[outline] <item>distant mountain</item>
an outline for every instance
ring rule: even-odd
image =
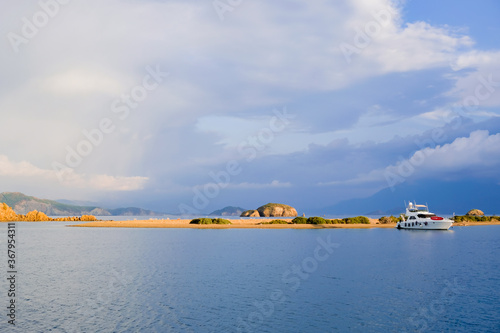
[[[451,182],[432,180],[427,180],[416,183],[404,183],[394,187],[393,189],[389,188],[384,189],[367,198],[352,199],[340,202],[334,205],[324,208],[321,212],[322,214],[337,215],[345,214],[368,215],[398,215],[404,212],[404,201],[415,201],[419,204],[428,204],[431,211],[435,213],[464,215],[468,211],[475,208],[480,209],[489,215],[500,213],[500,185],[493,182],[490,183],[486,182],[481,183],[469,181]]]
[[[245,209],[240,207],[226,206],[228,207],[222,208],[224,209],[217,210],[209,214],[209,215],[214,216],[240,216],[243,211],[244,213]]]
[[[112,209],[105,209],[95,206],[82,206],[71,204],[63,203],[59,201],[47,200],[25,195],[18,192],[4,192],[0,194],[0,201],[5,203],[12,208],[18,214],[26,214],[31,211],[36,210],[51,216],[85,215],[106,216],[126,215],[127,216],[133,215],[140,216],[152,216],[163,215],[165,214],[133,207]]]
[[[109,209],[110,215],[117,216],[155,216],[166,215],[163,213],[155,212],[150,210],[146,210],[141,208],[133,207],[130,207],[126,208]]]
[[[74,200],[58,199],[60,200],[54,200],[57,201],[57,202],[69,205],[78,206],[86,206],[90,207],[95,206],[95,207],[99,206],[99,204],[95,202],[90,201]]]

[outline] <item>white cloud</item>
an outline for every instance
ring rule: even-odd
[[[463,69],[483,67],[492,65],[497,67],[500,62],[500,52],[494,51],[485,51],[473,50],[459,55],[455,61],[455,62],[451,64],[453,70],[458,71]]]
[[[284,188],[288,188],[293,186],[290,182],[281,182],[277,180],[274,180],[270,183],[250,183],[246,182],[235,184],[229,184],[228,187],[234,189],[269,189]]]
[[[131,191],[143,189],[149,179],[146,177],[132,177],[114,176],[99,174],[80,174],[71,169],[67,169],[58,175],[58,171],[43,169],[38,167],[26,161],[16,162],[10,160],[6,155],[0,155],[0,176],[4,177],[21,179],[27,183],[36,185],[38,183],[47,182],[55,187],[61,186],[80,189],[104,191]]]
[[[107,175],[91,175],[87,180],[89,186],[94,189],[108,191],[131,191],[143,189],[145,184],[149,179],[146,177],[125,177],[121,176],[119,177]]]
[[[293,186],[290,182],[281,182],[277,180],[273,180],[272,182],[268,183],[253,183],[249,182],[235,183],[224,183],[216,184],[222,189],[233,189],[244,190],[248,189],[252,190],[259,189],[267,189],[288,188]],[[206,187],[215,185],[213,183],[209,183],[195,187],[202,190]]]
[[[18,162],[14,162],[10,161],[8,157],[4,155],[0,155],[0,176],[17,177],[48,177],[53,176],[51,171],[42,169],[39,168],[26,161]]]
[[[466,170],[472,174],[474,169],[483,170],[486,166],[489,170],[492,166],[500,166],[500,134],[490,135],[488,131],[484,130],[479,130],[470,133],[470,137],[463,137],[455,139],[452,143],[432,148],[427,148],[420,151],[420,155],[426,156],[424,162],[419,166],[421,158],[417,152],[407,161],[416,166],[416,172],[421,174],[425,177],[425,173],[429,172],[433,174],[444,174],[447,172]],[[480,177],[480,172],[475,175]]]
[[[463,54],[458,57],[455,62],[451,64],[453,70],[457,71],[466,70],[465,72],[458,72],[452,77],[456,80],[455,87],[447,94],[458,99],[457,106],[465,113],[472,114],[479,109],[486,107],[496,107],[500,106],[500,51],[490,51],[490,52],[474,50]]]
[[[360,184],[378,182],[386,185],[392,186],[410,179],[434,178],[439,177],[443,179],[448,178],[452,178],[463,173],[468,177],[488,178],[493,177],[498,178],[499,175],[497,171],[500,166],[500,134],[490,135],[488,131],[484,130],[478,130],[470,133],[470,137],[461,137],[456,139],[451,143],[443,145],[439,145],[433,148],[428,147],[415,152],[412,156],[406,159],[401,158],[397,164],[391,165],[381,169],[377,169],[349,180],[326,183],[319,185]]]
[[[59,74],[46,78],[42,85],[47,91],[56,95],[73,94],[80,94],[103,93],[113,96],[122,92],[125,91],[125,87],[119,81],[104,73],[94,72],[88,69],[73,68]]]
[[[419,70],[441,66],[445,66],[454,58],[456,53],[460,48],[472,46],[472,42],[468,36],[455,36],[451,29],[433,27],[429,24],[424,22],[409,23],[405,28],[384,36],[384,40],[373,49],[368,49],[370,56],[375,56],[386,72]]]

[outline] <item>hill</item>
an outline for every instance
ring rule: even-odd
[[[228,206],[222,209],[218,210],[217,210],[209,214],[209,215],[214,216],[240,216],[246,209],[239,207]]]
[[[58,201],[37,198],[17,192],[4,192],[0,194],[0,203],[5,203],[13,209],[18,214],[25,214],[35,210],[50,216],[90,215],[103,216],[129,215],[146,216],[165,215],[164,214],[133,207],[112,209],[105,209],[95,206],[81,206],[63,203]]]
[[[159,216],[164,215],[166,214],[156,212],[149,210],[144,209],[135,207],[129,207],[125,208],[121,208],[113,209],[106,210],[113,216]]]

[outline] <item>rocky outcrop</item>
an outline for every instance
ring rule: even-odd
[[[270,203],[265,205],[258,208],[257,210],[259,213],[261,217],[295,217],[298,215],[296,209],[290,206],[282,204]]]
[[[3,203],[1,204],[0,205],[0,221],[17,221],[18,219],[18,215],[13,211],[11,207],[4,203]]]
[[[290,206],[283,204],[269,203],[256,209],[244,212],[241,216],[244,217],[295,217],[298,215],[296,209]]]
[[[248,210],[246,211],[245,211],[239,216],[244,217],[260,217],[260,215],[258,211],[256,210]]]
[[[484,216],[484,212],[480,211],[482,210],[477,209],[473,209],[468,212],[467,212],[466,216]]]
[[[29,222],[44,221],[73,221],[77,222],[84,221],[96,221],[95,216],[89,215],[83,215],[80,217],[66,217],[58,218],[54,219],[49,217],[44,213],[36,210],[29,212],[24,215],[15,213],[13,209],[4,203],[0,203],[0,222],[8,222],[25,221]]]

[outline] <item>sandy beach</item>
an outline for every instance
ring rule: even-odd
[[[148,220],[136,220],[114,221],[98,221],[72,225],[68,225],[71,227],[88,227],[131,228],[184,228],[209,229],[253,228],[276,229],[312,229],[335,228],[360,229],[373,228],[394,228],[397,224],[379,224],[377,219],[370,219],[370,224],[322,224],[318,225],[308,224],[260,224],[274,219],[229,219],[232,224],[228,225],[209,224],[207,225],[189,224],[192,219],[150,219]],[[500,222],[463,222],[454,224],[454,226],[466,226],[489,225],[500,225]],[[290,222],[293,219],[282,219]]]

